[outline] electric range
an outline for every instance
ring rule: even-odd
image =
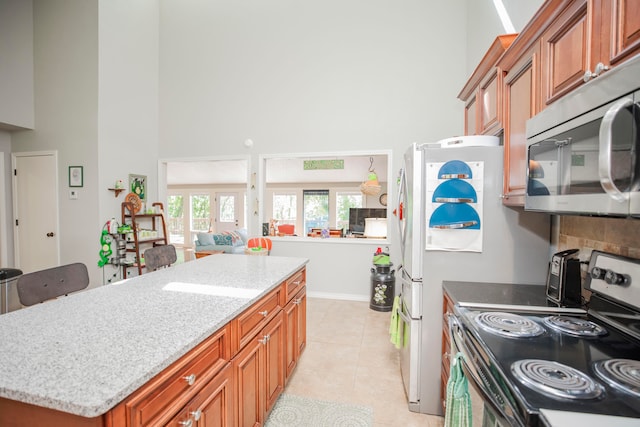
[[[474,401],[474,421],[483,426],[538,426],[540,409],[622,416],[640,419],[640,261],[601,252],[593,251],[584,287],[593,293],[587,306],[583,309],[556,307],[484,308],[456,306],[454,314],[449,320],[453,345],[463,356],[463,369],[469,381]]]

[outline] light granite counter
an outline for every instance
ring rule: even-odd
[[[87,417],[93,417],[104,414],[133,392],[231,320],[307,263],[308,259],[270,256],[215,255],[123,281],[78,293],[0,316],[0,397],[6,398]]]

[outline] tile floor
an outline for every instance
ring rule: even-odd
[[[444,422],[442,417],[413,413],[408,410],[400,373],[398,352],[389,341],[388,332],[390,313],[371,310],[367,302],[362,302],[307,298],[307,346],[291,379],[284,392],[325,400],[346,402],[368,406],[374,410],[374,427],[400,426],[407,427],[442,427]]]

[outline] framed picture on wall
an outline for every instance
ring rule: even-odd
[[[147,177],[143,175],[129,174],[129,190],[137,195],[142,201],[146,201],[147,197],[146,191],[147,181]]]
[[[83,166],[69,166],[69,187],[83,187]]]

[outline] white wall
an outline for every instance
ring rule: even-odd
[[[0,0],[0,95],[0,128],[5,127],[14,128],[18,127],[27,128],[34,128],[34,78],[33,37],[33,8],[31,0]]]
[[[110,0],[99,2],[99,106],[98,135],[99,175],[98,181],[99,214],[92,232],[96,237],[96,257],[92,264],[97,263],[98,237],[106,221],[113,217],[121,222],[121,205],[128,190],[116,197],[106,188],[113,188],[116,180],[122,180],[127,187],[129,174],[147,175],[147,199],[149,203],[157,201],[158,117],[158,0]],[[118,271],[111,266],[105,266],[105,274],[109,277]]]
[[[508,33],[503,26],[494,6],[494,0],[466,0],[466,19],[460,22],[466,23],[467,32],[466,36],[467,40],[467,75],[471,75],[484,55],[495,39],[499,35]],[[520,32],[535,13],[544,2],[544,0],[500,0],[509,16],[516,32]]]
[[[98,272],[90,267],[97,265],[100,236],[95,234],[98,217],[98,161],[97,144],[98,94],[97,90],[98,66],[97,0],[33,0],[34,51],[35,130],[13,132],[12,137],[12,152],[48,150],[58,150],[60,194],[60,258],[62,263],[83,262],[90,268],[93,287],[98,280]],[[68,168],[71,164],[84,166],[84,186],[78,189],[79,199],[70,201],[68,194]]]
[[[156,159],[250,155],[252,172],[258,172],[259,155],[311,151],[315,152],[389,149],[393,152],[392,179],[400,168],[401,154],[411,141],[432,141],[462,133],[462,103],[455,97],[494,37],[503,32],[495,19],[483,20],[495,13],[491,0],[456,0],[445,2],[366,0],[301,2],[293,0],[185,1],[175,0],[108,1],[90,0],[33,0],[35,108],[35,131],[14,132],[12,136],[12,151],[57,149],[60,156],[62,261],[84,261],[90,268],[93,286],[103,281],[97,266],[100,228],[109,217],[119,217],[120,201],[105,189],[131,173],[148,175],[150,199],[157,198]],[[311,274],[313,283],[355,283],[343,293],[364,295],[360,284],[369,282],[371,248],[364,248],[358,266],[344,264],[343,248],[327,243],[306,253],[342,267]],[[76,202],[68,200],[67,166],[84,165],[85,183]],[[258,217],[252,216],[252,228],[259,234]],[[392,236],[390,243],[397,264],[397,246]],[[255,142],[251,149],[242,144],[248,137]],[[504,1],[510,9],[521,1]],[[393,200],[395,188],[389,188],[389,200]]]
[[[263,154],[389,149],[393,151],[393,180],[400,166],[401,153],[412,141],[432,141],[462,133],[462,105],[455,97],[465,81],[466,34],[464,30],[450,31],[464,14],[464,1],[430,2],[415,0],[389,2],[385,0],[317,1],[276,0],[268,2],[258,0],[190,2],[162,0],[160,10],[160,154],[162,158],[250,153],[252,157],[251,172],[258,172],[258,156]],[[307,279],[316,286],[337,286],[346,294],[366,296],[374,247],[364,247],[365,255],[348,262],[345,252],[350,246],[327,242],[318,248],[306,243],[287,242],[287,250],[296,254],[307,253],[331,268],[312,268]],[[257,216],[252,216],[250,228],[256,235],[260,233]],[[248,137],[254,141],[250,150],[242,144]],[[256,191],[247,198],[252,201],[258,196]],[[277,241],[274,253],[281,251]],[[395,188],[389,194],[392,201]]]

